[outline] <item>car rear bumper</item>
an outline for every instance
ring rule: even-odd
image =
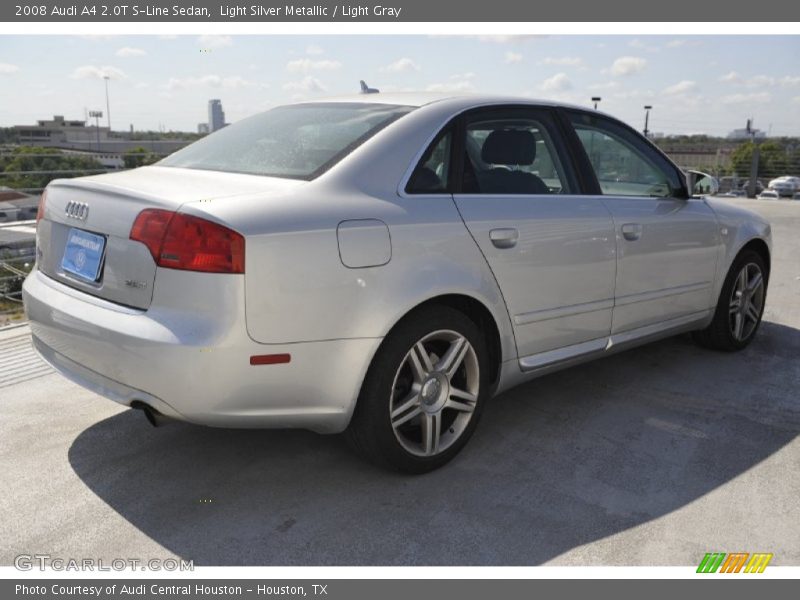
[[[207,289],[198,289],[197,274],[172,272],[155,286],[153,306],[146,311],[122,307],[69,288],[34,270],[24,283],[23,296],[35,347],[42,357],[56,369],[79,384],[126,406],[141,401],[168,417],[199,424],[223,427],[251,427],[304,428],[324,433],[340,432],[347,426],[368,365],[381,340],[377,338],[321,341],[271,345],[255,343],[247,334],[244,319],[244,278],[213,274],[200,280]],[[251,355],[290,354],[289,364],[250,365]],[[168,305],[180,290],[192,289],[199,302],[188,301],[188,309],[180,311]]]

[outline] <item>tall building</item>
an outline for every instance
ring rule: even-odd
[[[211,99],[208,103],[208,122],[209,132],[213,132],[224,127],[225,125],[225,116],[220,99]]]

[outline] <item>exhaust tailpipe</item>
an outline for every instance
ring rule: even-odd
[[[140,401],[133,401],[130,406],[134,409],[141,410],[144,414],[146,419],[153,427],[157,427],[169,424],[172,420],[145,403]]]

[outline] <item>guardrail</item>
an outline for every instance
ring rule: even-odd
[[[11,256],[9,251],[4,251],[0,256],[0,328],[9,325],[24,321],[24,313],[22,301],[22,284],[24,279],[34,266],[35,258],[35,248],[31,248],[29,252],[20,252],[15,256]]]

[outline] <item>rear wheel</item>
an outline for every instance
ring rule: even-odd
[[[767,271],[763,258],[754,251],[746,250],[737,257],[728,273],[720,295],[713,320],[707,328],[694,334],[695,341],[707,347],[727,351],[741,350],[751,342],[760,324],[765,305],[767,282]]]
[[[422,473],[438,468],[453,458],[466,443],[477,425],[487,388],[487,355],[483,339],[477,326],[461,312],[447,307],[428,307],[411,314],[398,324],[382,344],[366,376],[353,418],[347,432],[351,444],[368,459],[383,466],[412,473]]]

